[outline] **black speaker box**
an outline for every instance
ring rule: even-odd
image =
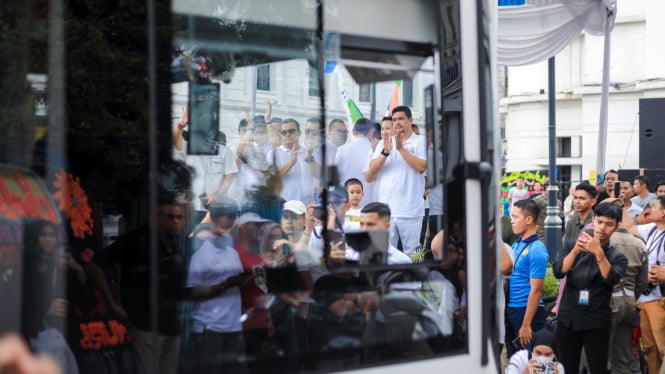
[[[665,169],[665,154],[661,152],[665,151],[665,98],[641,98],[639,102],[639,167],[647,169]]]

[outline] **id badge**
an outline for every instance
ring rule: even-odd
[[[583,289],[585,290],[580,290],[578,304],[581,305],[589,305],[589,290]]]

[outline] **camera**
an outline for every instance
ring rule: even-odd
[[[318,204],[314,207],[314,211],[313,214],[316,219],[322,222],[325,222],[326,218],[326,213],[327,215],[326,209],[322,204]]]
[[[546,374],[553,374],[554,372],[554,366],[557,364],[553,361],[545,365],[544,372]]]
[[[556,365],[556,362],[552,361],[545,364],[540,364],[540,370],[536,367],[532,367],[529,372],[531,373],[529,374],[553,374],[554,372],[554,365]]]

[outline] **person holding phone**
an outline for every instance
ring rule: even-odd
[[[234,225],[237,216],[228,214],[228,205],[224,202],[215,201],[209,208],[216,233],[203,240],[201,246],[193,255],[190,262],[186,283],[189,298],[195,301],[191,314],[192,322],[192,339],[195,367],[202,372],[219,372],[223,370],[236,373],[247,372],[245,357],[245,346],[241,316],[242,310],[241,288],[253,278],[252,274],[245,271],[238,252],[232,247],[230,242],[220,235],[221,231],[226,229],[229,224]]]
[[[558,326],[556,334],[559,341],[560,361],[568,372],[578,372],[582,348],[586,351],[590,372],[595,373],[607,373],[610,328],[612,316],[610,304],[614,285],[621,281],[626,271],[628,259],[609,243],[611,235],[615,232],[622,217],[622,209],[613,203],[601,203],[596,207],[593,219],[593,231],[584,231],[577,239],[568,241],[561,250],[553,267],[554,276],[560,280],[566,275],[567,279],[558,309]]]
[[[594,203],[594,207],[604,200],[611,197],[618,197],[619,192],[616,188],[616,184],[619,180],[619,174],[615,169],[610,169],[604,173],[603,184],[604,189],[597,194],[596,203]]]
[[[557,343],[555,335],[548,330],[543,329],[536,332],[533,337],[532,348],[531,350],[524,349],[513,355],[507,365],[504,374],[510,374],[537,373],[544,373],[565,374],[565,370],[562,364],[556,361]]]

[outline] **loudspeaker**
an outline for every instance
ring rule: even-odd
[[[647,169],[665,169],[665,158],[662,153],[665,146],[665,98],[644,98],[639,100],[639,167]]]

